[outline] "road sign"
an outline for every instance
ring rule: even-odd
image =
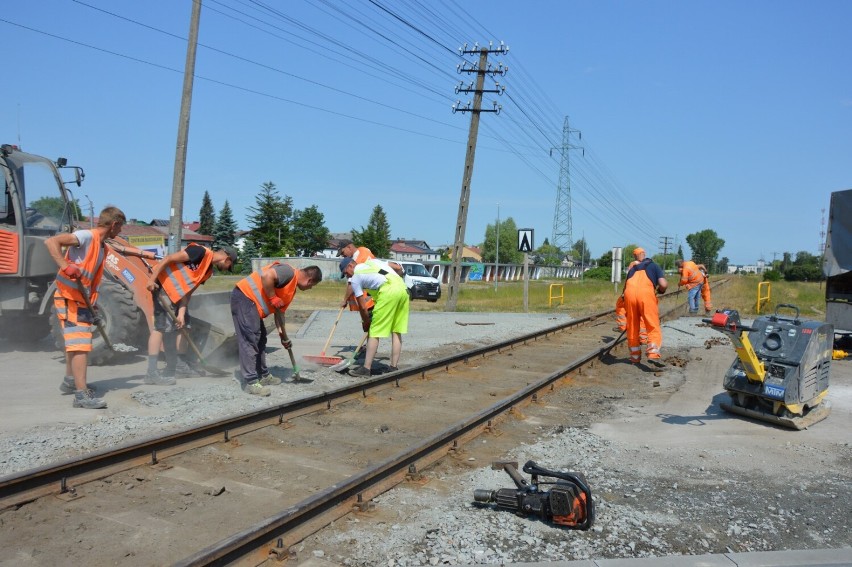
[[[532,229],[518,229],[518,251],[521,252],[528,253],[532,252],[534,246],[533,242],[534,230]]]

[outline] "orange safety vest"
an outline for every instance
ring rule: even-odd
[[[684,286],[688,289],[691,289],[704,283],[704,276],[703,276],[695,263],[691,261],[684,261],[681,267],[681,277],[679,285]]]
[[[357,265],[362,264],[365,262],[376,258],[369,248],[361,246],[357,248],[355,254],[353,254],[353,259]],[[349,310],[352,311],[359,311],[358,303],[356,298],[353,297],[348,300]],[[365,308],[369,310],[375,307],[375,303],[371,296],[367,294],[365,299],[366,301]]]
[[[158,277],[159,282],[171,301],[177,303],[188,294],[192,293],[196,288],[212,276],[212,271],[211,267],[214,253],[209,249],[205,249],[205,254],[198,266],[195,270],[190,269],[189,265],[183,262],[171,263],[162,271]],[[191,243],[187,246],[199,246],[195,243]]]
[[[266,294],[263,288],[261,277],[263,272],[254,272],[247,277],[239,281],[236,285],[245,295],[255,303],[261,318],[265,318],[273,312],[273,308],[269,302],[270,298]],[[294,271],[294,276],[288,284],[281,288],[275,288],[275,295],[283,301],[286,309],[292,301],[295,295],[300,271],[290,266]],[[267,271],[272,269],[281,262],[274,262],[261,270]]]
[[[84,288],[89,290],[89,301],[93,305],[97,302],[97,290],[103,273],[105,252],[99,231],[91,230],[92,240],[89,244],[84,262],[78,265],[81,271],[80,282]],[[85,299],[81,294],[77,282],[69,278],[60,270],[57,275],[55,280],[58,292],[61,297],[74,301],[81,304],[85,304]],[[65,258],[70,264],[70,247],[65,254]]]
[[[358,247],[355,254],[353,254],[353,259],[357,264],[361,264],[371,259],[375,259],[375,256],[368,247]],[[357,258],[355,257],[357,254]]]

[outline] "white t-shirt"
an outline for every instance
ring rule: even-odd
[[[68,257],[71,263],[80,264],[84,262],[89,248],[93,240],[93,236],[91,230],[79,230],[72,232],[79,242],[79,246],[70,246],[68,249]]]
[[[388,264],[374,259],[355,266],[353,275],[349,280],[355,297],[359,297],[364,294],[364,290],[377,290],[386,282],[389,276],[383,275],[377,272],[371,271],[367,273],[359,273],[359,270],[372,270],[369,264],[376,263],[384,270],[390,274],[395,274]]]

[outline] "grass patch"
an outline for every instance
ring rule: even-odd
[[[613,308],[622,286],[596,280],[542,280],[529,282],[528,311],[532,313],[565,313],[577,318]],[[496,290],[493,283],[481,282],[469,282],[461,285],[456,310],[462,312],[524,312],[522,281],[512,282],[499,282]],[[825,307],[824,284],[820,282],[782,282],[771,282],[769,302],[760,311],[761,315],[774,313],[779,304],[792,304],[797,306],[803,319],[824,320]],[[715,309],[730,308],[738,310],[743,317],[750,318],[756,316],[757,292],[760,276],[737,276],[712,276],[713,283],[727,280],[726,284],[713,291],[713,304]],[[298,292],[293,307],[300,310],[338,309],[343,297],[344,283],[340,280],[326,280],[308,291]],[[242,276],[214,275],[203,287],[203,291],[230,291]],[[411,302],[411,311],[445,311],[448,289],[444,284],[441,299],[434,303],[419,299]],[[669,296],[677,292],[677,280],[675,275],[669,279]],[[783,308],[778,314],[789,316],[795,312]],[[686,302],[686,292],[682,290],[677,300]],[[552,293],[557,297],[549,301]],[[562,302],[558,297],[562,293]]]

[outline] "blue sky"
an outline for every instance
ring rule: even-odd
[[[227,199],[241,228],[247,228],[246,213],[264,182],[271,181],[301,209],[317,205],[332,233],[365,226],[375,205],[383,205],[394,237],[425,240],[434,247],[453,242],[471,115],[451,112],[453,102],[473,98],[453,92],[456,85],[473,77],[457,73],[462,43],[506,42],[511,51],[489,61],[508,65],[503,96],[485,95],[503,106],[500,114],[482,114],[471,186],[465,241],[478,244],[497,216],[535,230],[535,246],[552,237],[565,117],[570,118],[569,163],[573,239],[585,237],[595,258],[612,247],[635,243],[656,254],[665,235],[688,251],[685,235],[710,228],[727,242],[720,255],[739,265],[802,250],[819,254],[831,192],[852,187],[852,59],[849,48],[852,1],[647,1],[641,2],[392,0],[203,0],[191,118],[183,218],[196,220],[205,189],[218,212]],[[77,194],[84,206],[118,205],[132,217],[146,220],[169,217],[178,119],[191,6],[190,0],[42,0],[5,4],[0,19],[5,56],[0,141],[85,167],[86,180]]]

